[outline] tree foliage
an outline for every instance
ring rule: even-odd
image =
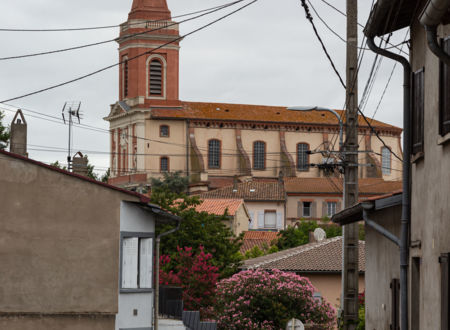
[[[163,208],[182,218],[180,229],[171,235],[166,236],[161,239],[161,254],[172,256],[177,253],[179,247],[192,247],[195,252],[202,246],[205,252],[212,254],[211,265],[218,267],[221,277],[230,276],[236,272],[242,259],[239,251],[242,243],[242,237],[235,237],[230,229],[223,223],[229,219],[227,214],[220,216],[203,212],[196,212],[195,207],[201,203],[197,196],[187,196],[184,192],[186,189],[187,178],[181,178],[179,173],[175,174],[167,174],[156,187],[152,187],[151,202],[159,205]],[[164,232],[174,228],[174,224],[158,225],[156,229],[157,234]]]
[[[2,123],[4,116],[4,114],[1,110],[0,112],[0,150],[1,150],[5,149],[8,145],[10,137],[10,131],[9,127],[3,125],[5,124]]]
[[[297,318],[305,324],[319,324],[321,329],[334,329],[336,317],[336,311],[329,303],[323,300],[316,300],[313,295],[316,290],[308,279],[295,274],[276,270],[269,272],[257,269],[240,272],[228,279],[224,279],[218,283],[216,295],[217,301],[215,311],[217,315],[219,329],[236,330],[260,329],[271,330],[285,329],[288,321],[292,318]]]

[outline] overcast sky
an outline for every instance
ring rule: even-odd
[[[345,94],[307,20],[299,0],[260,0],[248,8],[182,41],[180,55],[180,98],[186,101],[219,102],[285,106],[294,105],[317,105],[339,109],[343,107]],[[118,61],[117,43],[112,42],[104,45],[68,52],[16,60],[0,61],[0,100],[8,99],[75,78]],[[125,22],[133,0],[17,0],[2,1],[0,13],[0,28],[66,28],[111,25]],[[118,68],[113,69],[63,87],[8,103],[15,107],[1,105],[1,109],[27,109],[59,117],[65,101],[81,100],[83,116],[82,123],[106,129],[109,125],[102,118],[109,114],[109,107],[118,99]],[[26,33],[0,32],[1,44],[0,57],[19,55],[70,47],[114,38],[118,36],[118,28],[76,32]],[[61,124],[63,119],[52,122],[30,117],[31,113],[25,111],[28,127],[29,154],[31,158],[47,162],[59,161],[65,163],[66,152],[37,151],[32,149],[67,148],[68,127]],[[74,128],[74,150],[88,150],[89,159],[100,171],[109,166],[109,157],[95,152],[109,152],[109,134]],[[402,127],[402,71],[398,66],[375,119]],[[312,12],[317,27],[339,71],[345,80],[345,43],[332,34]],[[383,59],[365,113],[371,118],[394,65],[391,60]],[[334,31],[345,38],[346,18],[320,0],[310,0],[320,15]],[[227,0],[167,0],[173,16],[224,4]],[[369,49],[364,55],[359,82],[359,93],[362,94],[374,56]],[[181,25],[180,30],[184,34],[226,13],[230,9]],[[359,1],[359,22],[365,24],[370,10],[371,0]],[[327,0],[345,13],[345,0]],[[391,40],[396,43],[404,40],[405,31],[395,33]],[[12,120],[13,113],[6,111],[6,124]]]

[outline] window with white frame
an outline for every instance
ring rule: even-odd
[[[121,289],[152,289],[153,245],[153,238],[149,237],[122,237],[122,253],[121,276]]]
[[[313,203],[305,201],[303,203],[303,217],[311,217],[311,204]]]
[[[264,228],[276,228],[277,216],[277,215],[276,211],[267,211],[267,209],[264,213]]]
[[[390,149],[386,147],[382,147],[381,151],[382,157],[382,173],[383,175],[387,175],[391,174],[391,153]]]
[[[335,214],[336,214],[337,206],[337,202],[327,202],[327,216],[331,217],[332,216]]]

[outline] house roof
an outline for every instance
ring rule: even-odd
[[[345,225],[351,223],[357,222],[363,220],[363,213],[364,209],[375,211],[387,208],[392,207],[398,206],[402,204],[402,190],[397,190],[390,193],[383,195],[370,198],[364,201],[347,208],[339,212],[332,216],[331,221],[340,225]]]
[[[242,199],[245,201],[285,201],[283,185],[278,182],[271,182],[249,181],[250,182],[238,183],[237,182],[236,187],[232,185],[215,190],[203,193],[198,196],[202,199],[238,199]]]
[[[219,215],[219,216],[224,214],[227,209],[230,216],[234,216],[239,208],[245,201],[242,199],[203,199],[201,203],[195,207],[197,212],[206,212],[212,214]]]
[[[105,183],[80,175],[37,161],[17,154],[11,153],[0,149],[0,160],[2,155],[8,157],[12,158],[16,160],[21,161],[48,169],[55,172],[88,182],[89,183],[101,186],[107,189],[115,190],[122,193],[138,198],[139,202],[143,204],[148,208],[154,213],[159,214],[167,218],[175,219],[178,221],[182,219],[161,208],[158,205],[150,204],[150,200],[147,196],[131,191],[124,189]]]
[[[262,231],[244,231],[243,243],[240,250],[242,254],[252,249],[256,246],[261,249],[265,246],[270,247],[272,242],[278,238],[279,234],[278,232]]]
[[[276,269],[288,271],[303,272],[315,272],[332,273],[341,272],[342,268],[342,237],[333,237],[335,238],[326,239],[320,242],[311,243],[253,259],[247,259],[240,268],[247,269],[253,269],[257,268],[264,269]],[[365,241],[359,241],[359,266],[360,272],[365,272]]]
[[[331,113],[324,111],[313,111],[307,112],[286,110],[286,107],[272,106],[219,103],[182,102],[182,108],[151,108],[151,117],[155,119],[185,119],[235,121],[239,121],[280,123],[309,124],[327,126],[337,126],[336,117]],[[401,134],[401,128],[378,121],[374,120],[370,123],[376,128],[385,129]],[[367,127],[367,124],[360,115],[359,120],[359,127]],[[336,110],[339,114],[344,110]]]
[[[340,178],[301,178],[298,177],[294,178],[284,178],[285,189],[288,195],[297,193],[308,194],[342,194],[343,184],[343,180]],[[402,181],[387,181],[380,178],[363,178],[358,180],[359,182],[359,193],[362,195],[369,195],[376,194],[376,195],[385,194],[402,188]]]

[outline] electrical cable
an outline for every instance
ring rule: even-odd
[[[65,32],[82,31],[86,31],[104,29],[116,28],[121,26],[121,24],[117,24],[115,25],[111,25],[91,27],[69,28],[42,29],[30,29],[8,28],[0,28],[0,32]],[[222,7],[232,5],[241,1],[235,1],[230,3],[229,3],[197,11],[179,15],[171,17],[172,19],[184,17],[193,15],[207,11]],[[134,23],[130,23],[129,26],[139,25],[147,23],[162,21],[167,21],[165,20],[149,20],[142,22]]]
[[[170,41],[150,50],[127,59],[127,61],[131,61],[143,56],[151,54],[155,51],[175,42],[179,41],[208,27],[215,24],[257,2],[259,0],[254,0],[249,3],[227,14],[204,25],[182,36],[176,38]],[[100,73],[120,65],[124,63],[124,61],[120,61],[120,62],[107,66],[87,74],[78,77],[67,81],[25,94],[15,97],[0,101],[0,103],[4,103],[38,94],[57,88],[79,81]]]

